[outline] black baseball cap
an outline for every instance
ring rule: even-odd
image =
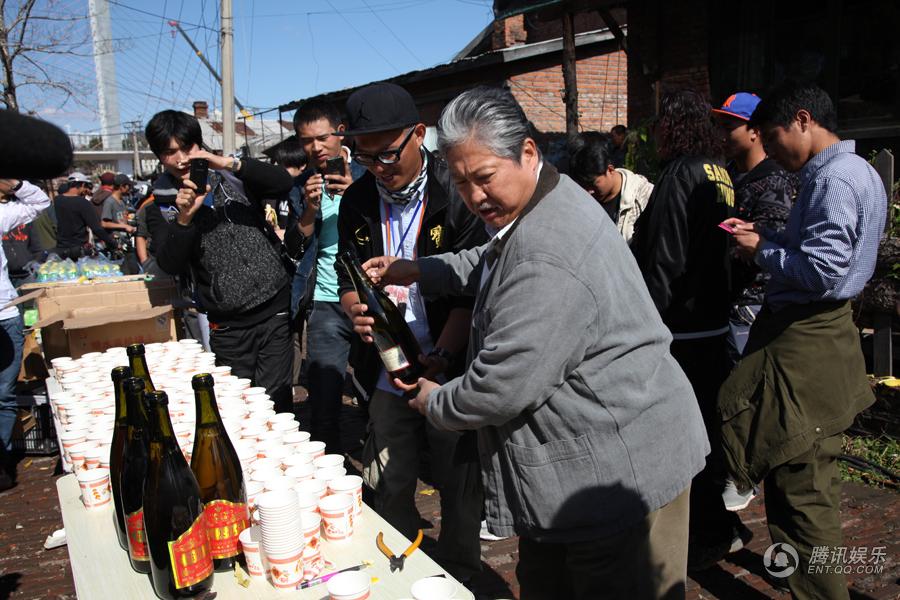
[[[411,95],[404,88],[392,83],[383,82],[366,86],[353,93],[347,100],[346,107],[348,117],[347,130],[335,133],[335,135],[352,136],[401,129],[420,122],[419,112]]]

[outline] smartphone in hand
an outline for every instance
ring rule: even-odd
[[[733,235],[736,231],[733,227],[723,222],[718,224],[718,227]]]
[[[195,184],[197,196],[205,193],[208,179],[209,164],[208,160],[203,158],[196,158],[191,160],[190,165],[190,172],[189,179]]]
[[[338,156],[327,159],[324,171],[324,175],[343,175],[345,170],[345,162],[343,156]]]

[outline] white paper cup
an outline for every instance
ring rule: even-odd
[[[281,468],[281,464],[280,460],[273,458],[257,458],[252,464],[251,470],[254,472],[259,471],[273,471]]]
[[[239,538],[244,554],[246,560],[247,570],[250,575],[256,577],[265,577],[265,571],[262,553],[260,545],[261,541],[261,534],[258,527],[252,526],[245,529],[240,533]]]
[[[285,476],[281,476],[266,480],[264,483],[264,489],[266,492],[287,490],[290,489],[294,489],[298,482],[293,477]]]
[[[109,477],[109,470],[101,468],[86,470],[79,470],[76,474],[81,490],[82,501],[87,509],[98,509],[110,504],[111,496]]]
[[[322,469],[332,467],[344,466],[344,456],[337,454],[327,454],[314,459],[313,463],[316,469]]]
[[[334,479],[346,475],[346,468],[340,466],[338,467],[330,467],[321,469],[317,469],[314,475],[314,479],[319,479],[327,484]]]
[[[337,541],[349,539],[353,532],[353,507],[355,502],[352,496],[340,494],[323,497],[319,502],[319,511],[322,516],[324,524],[325,537],[330,541]]]
[[[329,481],[327,485],[329,494],[345,494],[353,496],[354,500],[354,515],[360,515],[362,511],[362,485],[363,481],[361,477],[354,475],[344,475],[346,476],[337,477]]]
[[[285,469],[285,475],[292,477],[298,482],[306,481],[313,478],[316,471],[312,464],[301,464],[292,466]]]
[[[366,572],[352,571],[337,574],[326,583],[327,590],[331,600],[364,600],[370,597],[370,577]]]
[[[286,420],[282,421],[277,421],[270,424],[271,431],[282,434],[282,442],[284,442],[284,434],[296,432],[299,430],[299,423],[294,420]],[[279,413],[283,415],[287,413]]]
[[[313,459],[311,455],[298,453],[294,453],[282,459],[282,466],[286,469],[294,466],[303,465],[312,465]]]
[[[318,505],[320,498],[315,493],[306,491],[297,491],[298,497],[298,505],[301,513],[307,513],[318,514]]]
[[[451,600],[456,591],[457,586],[454,582],[446,578],[440,577],[428,577],[416,581],[412,586],[410,592],[416,600]]]
[[[325,455],[325,443],[318,441],[307,441],[297,445],[297,452],[310,455],[314,459]]]
[[[327,495],[327,484],[320,480],[314,478],[298,482],[295,489],[300,493],[306,492],[311,493],[321,499]]]
[[[88,448],[84,453],[84,464],[86,470],[95,469],[99,468],[104,452],[103,448],[96,446],[98,447]],[[106,451],[108,457],[108,448]]]
[[[303,563],[302,559],[303,551],[303,545],[291,551],[273,553],[268,551],[266,554],[266,560],[272,585],[278,589],[287,590],[294,590],[303,578]]]
[[[309,441],[310,437],[310,433],[303,431],[291,431],[293,432],[284,433],[282,440],[284,444],[289,445],[297,445]]]

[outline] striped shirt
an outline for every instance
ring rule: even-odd
[[[792,304],[801,304],[818,301],[838,301],[850,299],[859,294],[874,271],[879,242],[884,229],[887,211],[887,200],[884,186],[876,171],[862,158],[855,154],[855,141],[849,140],[838,142],[824,149],[807,162],[800,172],[800,190],[783,232],[763,231],[763,240],[756,258],[757,264],[772,276],[766,289],[766,302],[774,311]]]

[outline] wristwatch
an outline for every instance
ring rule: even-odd
[[[240,169],[242,165],[240,160],[236,157],[232,157],[232,161],[230,166],[229,169],[232,173],[237,173]]]
[[[449,364],[453,361],[453,354],[447,350],[443,348],[439,347],[435,347],[432,351],[428,353],[428,357],[436,356],[444,360]]]

